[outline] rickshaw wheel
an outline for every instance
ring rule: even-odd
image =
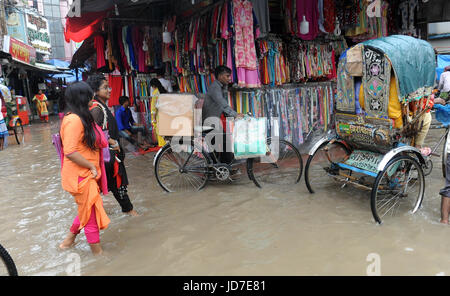
[[[198,191],[204,188],[209,179],[208,168],[209,159],[203,151],[194,150],[194,144],[192,140],[191,143],[181,144],[183,147],[167,144],[162,148],[155,161],[155,176],[160,186],[167,192],[187,192]],[[182,171],[182,167],[186,164],[184,172]]]
[[[309,156],[305,168],[305,183],[310,193],[315,193],[315,189],[326,189],[327,186],[337,184],[329,174],[337,174],[339,170],[333,167],[333,163],[339,163],[345,160],[351,152],[342,142],[326,142],[320,146],[314,154]]]
[[[279,151],[271,152],[264,158],[265,162],[260,158],[249,158],[247,161],[247,171],[250,178],[258,188],[263,188],[269,185],[294,185],[298,183],[302,177],[303,167],[303,161],[300,153],[296,147],[290,142],[283,140],[278,141],[278,147],[272,147],[272,140],[270,137],[267,141],[268,148],[269,147]]]
[[[398,214],[410,212],[415,213],[420,207],[424,197],[425,183],[424,174],[421,165],[412,157],[405,155],[400,155],[391,160],[387,165],[383,171],[378,174],[372,189],[371,198],[371,208],[373,216],[376,222],[380,224],[385,220]]]
[[[24,131],[23,126],[20,120],[17,120],[14,127],[14,133],[17,144],[20,145],[23,140],[24,135]]]

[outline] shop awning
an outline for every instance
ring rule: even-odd
[[[96,53],[96,51],[94,45],[93,37],[91,37],[86,40],[85,40],[81,46],[75,53],[72,57],[71,64],[70,62],[69,68],[73,69],[76,68],[84,68],[84,64],[86,60],[94,54]]]
[[[13,58],[12,59],[12,64],[15,64],[27,70],[44,72],[45,73],[63,73],[65,72],[58,69],[57,68],[57,67],[50,65],[42,63],[36,62],[34,65],[26,63],[17,59]]]

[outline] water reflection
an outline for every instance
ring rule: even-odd
[[[365,275],[368,264],[366,258],[369,253],[380,254],[383,275],[423,275],[450,274],[448,246],[449,240],[449,227],[439,224],[440,198],[437,191],[444,185],[439,160],[435,158],[433,174],[426,179],[426,194],[422,209],[417,214],[400,217],[390,224],[379,226],[374,223],[370,210],[369,195],[363,191],[347,188],[309,195],[303,180],[297,186],[259,190],[251,181],[232,184],[212,183],[199,193],[187,196],[181,193],[167,194],[156,184],[152,164],[153,154],[138,156],[130,154],[126,161],[130,181],[129,194],[136,208],[142,215],[136,219],[123,215],[113,196],[104,196],[104,206],[112,222],[101,235],[105,256],[96,259],[92,256],[84,235],[79,235],[75,248],[60,252],[58,245],[67,232],[77,211],[72,196],[62,190],[60,183],[60,164],[51,140],[51,134],[57,131],[59,125],[53,121],[50,125],[38,124],[25,128],[25,144],[18,146],[11,142],[8,148],[0,154],[0,196],[2,205],[0,216],[0,242],[10,251],[21,275],[66,275],[71,262],[68,258],[74,253],[80,257],[81,275]],[[431,130],[430,139],[435,141],[443,130]]]

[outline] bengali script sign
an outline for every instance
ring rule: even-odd
[[[29,64],[34,64],[36,59],[36,51],[33,47],[26,44],[7,35],[5,36],[4,37],[4,46],[3,51],[8,52],[15,59],[23,62]]]

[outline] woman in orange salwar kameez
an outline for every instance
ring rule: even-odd
[[[83,228],[88,242],[94,254],[102,254],[100,243],[99,230],[107,228],[110,221],[103,207],[99,184],[103,178],[102,191],[105,192],[106,182],[101,148],[107,147],[107,142],[100,128],[97,127],[89,110],[89,104],[93,97],[93,90],[84,82],[77,82],[68,87],[65,94],[67,108],[67,112],[62,122],[60,132],[64,155],[61,172],[62,188],[73,195],[78,206],[78,215],[75,219],[65,240],[61,243],[60,248],[65,249],[73,245],[76,237]]]
[[[39,117],[40,117],[41,121],[49,122],[48,102],[47,97],[43,94],[42,90],[39,90],[38,94],[35,95],[32,101],[35,101]]]

